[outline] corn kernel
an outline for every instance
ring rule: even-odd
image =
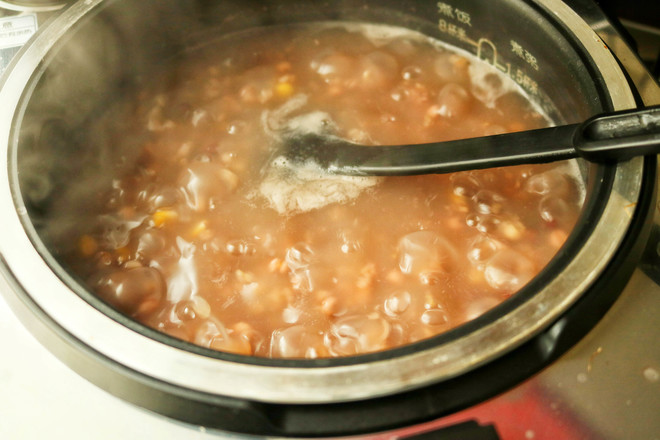
[[[203,232],[207,230],[207,220],[203,220],[199,222],[191,229],[191,233],[192,237],[199,237]]]
[[[176,211],[169,209],[162,209],[157,211],[152,215],[152,220],[155,227],[160,227],[167,223],[173,222],[178,218],[178,214]]]
[[[90,256],[94,254],[98,249],[98,245],[95,239],[89,235],[85,234],[86,235],[81,236],[78,243],[79,250],[82,255],[86,256]]]
[[[275,92],[278,97],[284,98],[288,97],[292,95],[294,91],[293,85],[291,83],[287,82],[282,82],[275,85]]]

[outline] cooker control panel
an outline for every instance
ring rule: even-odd
[[[32,13],[18,15],[5,17],[0,18],[0,74],[6,69],[13,57],[19,50],[30,38],[37,30],[38,26],[38,22],[36,14]]]

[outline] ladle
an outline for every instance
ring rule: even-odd
[[[578,157],[601,163],[624,161],[636,156],[660,153],[660,105],[646,108],[599,114],[581,123],[489,136],[450,141],[408,145],[362,146],[337,137],[315,134],[293,135],[284,140],[284,155],[293,162],[314,162],[331,173],[354,176],[439,174],[467,170],[523,164],[544,163]]]

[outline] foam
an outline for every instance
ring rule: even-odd
[[[311,161],[302,164],[294,163],[281,156],[273,160],[265,170],[263,179],[258,189],[258,194],[266,199],[271,208],[284,215],[290,215],[309,211],[321,208],[330,204],[341,203],[346,203],[356,198],[364,191],[377,185],[383,179],[376,177],[365,177],[345,176],[329,174],[318,165]]]

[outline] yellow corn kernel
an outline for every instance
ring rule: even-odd
[[[167,223],[170,223],[174,221],[178,218],[178,214],[176,211],[169,209],[160,209],[155,212],[152,216],[152,220],[155,227],[160,227]]]
[[[89,235],[85,234],[86,235],[81,236],[78,242],[78,247],[81,254],[85,256],[90,256],[94,254],[98,249],[98,244],[94,238]]]
[[[203,232],[207,230],[207,220],[203,220],[199,222],[191,229],[190,233],[193,238],[196,238],[200,236]]]
[[[294,91],[294,89],[293,85],[289,82],[281,82],[276,84],[275,89],[275,94],[279,97],[284,98],[288,97],[292,95]]]

